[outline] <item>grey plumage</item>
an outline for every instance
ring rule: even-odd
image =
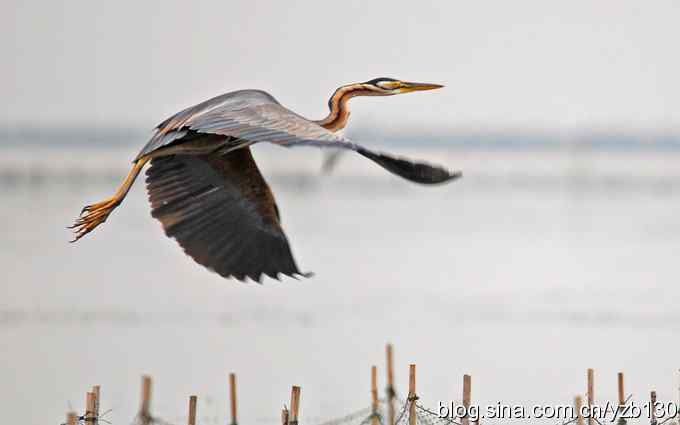
[[[442,183],[460,176],[460,173],[453,173],[441,167],[394,157],[388,154],[375,152],[332,132],[284,107],[266,92],[258,90],[241,90],[215,97],[192,107],[183,110],[159,124],[154,135],[137,156],[136,160],[162,148],[168,147],[183,140],[188,131],[225,137],[227,141],[223,151],[256,143],[266,142],[284,146],[311,146],[325,148],[345,149],[356,151],[377,163],[389,171],[414,182],[426,184]],[[424,174],[430,178],[416,177]]]
[[[266,275],[276,279],[283,275],[294,277],[310,275],[299,270],[281,225],[279,211],[272,193],[252,157],[250,145],[263,142],[285,146],[311,146],[355,151],[389,171],[411,181],[424,184],[442,183],[460,176],[441,167],[372,151],[334,133],[344,126],[348,118],[347,101],[354,96],[390,95],[403,92],[441,88],[434,84],[411,83],[382,78],[337,89],[329,102],[331,110],[328,117],[320,121],[311,121],[284,107],[269,94],[259,90],[242,90],[221,95],[180,111],[159,124],[151,138],[135,158],[133,168],[114,196],[104,201],[85,207],[73,226],[78,240],[105,221],[113,210],[120,204],[146,163],[151,162],[146,181],[153,217],[160,221],[167,236],[176,239],[187,254],[200,264],[224,276],[244,280],[248,278],[259,282]]]

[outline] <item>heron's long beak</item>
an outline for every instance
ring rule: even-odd
[[[437,89],[444,87],[445,86],[437,84],[429,83],[405,82],[403,82],[400,89],[400,93],[406,93],[416,91],[421,91]]]

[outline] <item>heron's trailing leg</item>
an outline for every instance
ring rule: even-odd
[[[104,222],[115,208],[119,206],[127,194],[143,167],[149,159],[145,157],[138,160],[134,163],[133,167],[117,191],[112,197],[101,202],[86,206],[82,210],[80,216],[70,228],[74,230],[75,236],[71,242],[75,242]]]

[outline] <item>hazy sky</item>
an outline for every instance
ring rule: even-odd
[[[354,99],[351,124],[366,126],[436,126],[449,129],[560,128],[633,129],[637,130],[680,129],[680,2],[676,0],[643,2],[638,0],[498,1],[296,1],[97,1],[87,0],[57,1],[3,0],[0,10],[2,66],[0,70],[0,95],[3,99],[0,124],[152,126],[176,110],[220,93],[243,88],[260,88],[270,91],[281,103],[315,120],[325,114],[327,97],[337,85],[384,76],[446,84],[445,90],[387,98]]]

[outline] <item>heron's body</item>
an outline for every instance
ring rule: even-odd
[[[286,147],[302,145],[353,150],[374,161],[389,171],[418,183],[440,183],[460,176],[442,168],[375,153],[334,133],[345,126],[349,115],[346,104],[350,98],[361,95],[381,95],[396,94],[400,88],[405,92],[408,84],[415,88],[408,91],[432,89],[441,86],[399,82],[391,79],[377,79],[370,82],[344,86],[338,89],[329,100],[330,114],[322,120],[311,121],[285,108],[266,92],[255,90],[241,90],[218,96],[179,112],[158,125],[151,139],[133,161],[133,168],[115,195],[108,200],[86,207],[74,226],[77,240],[105,221],[109,215],[122,201],[146,163],[150,162],[146,182],[153,216],[161,222],[167,236],[174,238],[195,261],[225,277],[234,277],[242,281],[247,277],[259,282],[263,274],[277,279],[280,274],[291,276],[305,275],[297,267],[281,225],[279,212],[273,195],[252,157],[249,145],[262,142],[272,143]]]

